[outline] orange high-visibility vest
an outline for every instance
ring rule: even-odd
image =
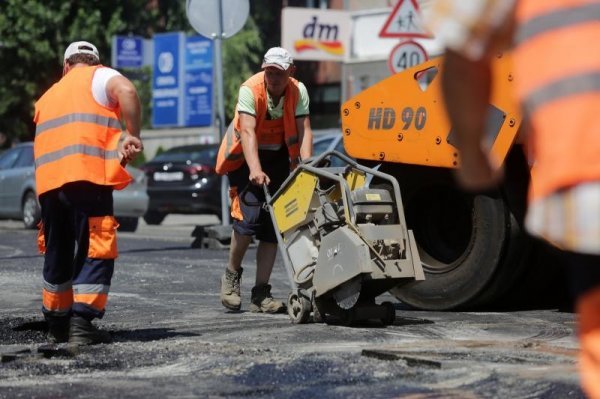
[[[600,42],[600,2],[586,0],[526,0],[516,2],[516,26],[514,61],[517,93],[531,124],[529,143],[535,158],[536,177],[532,181],[531,200],[542,198],[557,190],[583,182],[600,180]]]
[[[299,97],[298,81],[290,77],[285,93],[283,116],[283,136],[269,134],[269,129],[263,129],[267,122],[267,92],[264,77],[264,72],[259,72],[242,84],[248,87],[253,91],[255,109],[257,142],[259,149],[273,149],[280,146],[284,141],[287,147],[293,169],[296,165],[300,154],[299,147],[299,140],[295,117],[295,112]],[[240,135],[241,131],[239,113],[237,109],[232,124],[225,134],[219,149],[215,171],[219,174],[225,174],[242,166],[245,163]]]
[[[113,186],[117,189],[123,188],[132,180],[126,170],[119,164],[118,145],[121,134],[121,126],[119,118],[120,109],[113,110],[103,107],[94,100],[92,93],[92,77],[98,66],[74,67],[58,82],[51,87],[36,103],[34,121],[36,125],[34,148],[36,171],[36,187],[38,195],[60,187],[67,183],[78,181],[87,181],[100,185]]]

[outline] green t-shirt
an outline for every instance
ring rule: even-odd
[[[254,98],[252,90],[247,86],[242,85],[239,91],[237,107],[238,112],[241,112],[256,116],[254,104]],[[309,98],[307,90],[305,86],[302,82],[298,82],[299,94],[299,100],[295,112],[295,117],[305,116],[309,116]],[[267,100],[268,114],[271,119],[277,119],[283,117],[283,112],[284,96],[282,96],[278,104],[274,104],[267,90]]]

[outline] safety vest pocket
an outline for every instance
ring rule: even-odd
[[[44,226],[42,221],[40,221],[37,225],[38,231],[37,240],[38,250],[40,254],[45,254],[46,250],[45,236],[44,231]]]
[[[113,216],[101,216],[99,217],[91,217],[88,219],[89,223],[89,240],[88,257],[98,259],[114,259],[118,256],[116,231],[119,225]]]

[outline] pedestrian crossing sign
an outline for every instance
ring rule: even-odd
[[[418,4],[416,0],[399,0],[396,4],[380,32],[378,37],[387,38],[413,38],[417,37],[424,38],[432,38],[432,35],[425,29],[422,16]]]

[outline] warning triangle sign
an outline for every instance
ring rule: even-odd
[[[384,37],[393,38],[397,37],[402,38],[407,37],[412,38],[416,37],[427,38],[432,38],[432,36],[425,28],[419,6],[416,0],[398,0],[395,6],[380,32],[378,37]]]

